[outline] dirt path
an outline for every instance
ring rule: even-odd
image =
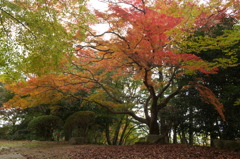
[[[0,159],[27,159],[25,157],[20,154],[8,154],[4,155],[0,155]]]

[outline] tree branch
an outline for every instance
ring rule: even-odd
[[[155,91],[153,87],[153,86],[148,83],[148,70],[145,69],[144,81],[143,82],[145,86],[146,86],[150,93],[153,99],[154,98],[156,97]]]
[[[36,38],[36,37],[30,29],[22,22],[6,11],[1,7],[0,6],[0,10],[9,16],[14,20],[16,21],[20,24],[26,29]]]
[[[145,116],[148,121],[150,120],[150,117],[148,111],[148,104],[151,98],[151,96],[149,96],[146,100],[146,101],[143,106],[144,106],[144,112]]]
[[[126,114],[131,116],[136,120],[143,123],[148,124],[146,119],[140,117],[135,114],[134,112],[130,111],[125,111],[121,112],[115,111],[107,106],[95,101],[91,101],[89,102],[93,102],[106,109],[110,112],[114,114]]]
[[[115,35],[126,42],[127,43],[129,42],[123,37],[117,33],[113,31],[107,31],[101,34],[95,35],[90,31],[88,32],[94,37],[100,37],[106,34],[114,34]]]
[[[124,2],[118,2],[113,4],[122,4],[120,3],[125,4],[126,4],[131,6],[135,9],[145,14],[146,14],[145,10],[141,9],[134,5],[130,3]],[[144,1],[145,0],[142,0],[143,6],[145,4]]]
[[[157,98],[161,97],[162,95],[167,89],[169,87],[175,76],[175,71],[177,70],[174,70],[171,77],[168,82],[166,86],[165,84],[165,87],[161,90],[157,96]]]
[[[182,86],[180,86],[180,87],[167,97],[159,104],[158,104],[157,108],[158,106],[158,110],[159,110],[165,107],[170,100],[176,95],[177,95],[182,88]]]

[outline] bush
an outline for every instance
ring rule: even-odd
[[[29,130],[25,129],[20,129],[22,130],[17,130],[12,137],[13,140],[24,140],[29,139],[29,132],[30,134]]]
[[[7,136],[9,132],[9,130],[10,128],[6,126],[2,127],[0,127],[0,138],[3,139],[4,138],[5,140]]]
[[[66,140],[69,140],[72,136],[77,137],[82,137],[86,138],[89,130],[91,124],[92,125],[94,123],[95,119],[95,113],[91,111],[79,111],[68,117],[65,123],[64,128]]]
[[[220,149],[232,151],[238,151],[239,153],[240,149],[240,141],[230,140],[215,140],[212,142],[214,142],[213,146],[217,149]]]
[[[62,125],[62,121],[59,117],[51,115],[43,115],[45,116],[40,116],[30,121],[30,123],[28,125],[28,129],[31,133],[32,139],[45,140],[52,140],[53,138],[53,131],[58,128]]]
[[[79,145],[84,143],[84,138],[82,137],[72,137],[69,141],[70,144],[73,145]]]

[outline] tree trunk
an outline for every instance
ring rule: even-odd
[[[159,123],[157,122],[158,120],[158,113],[159,111],[157,109],[157,101],[155,100],[154,99],[153,103],[156,103],[152,105],[151,112],[150,122],[148,126],[149,126],[149,134],[152,135],[159,135],[160,131],[159,127]]]
[[[192,124],[190,124],[189,133],[189,144],[192,145],[193,145],[193,135]]]
[[[158,120],[152,120],[149,126],[149,134],[154,135],[159,135],[159,125],[157,121]]]
[[[127,116],[126,117],[125,124],[123,130],[119,141],[119,145],[122,145],[123,143],[125,134],[130,122]]]
[[[190,106],[190,110],[189,123],[189,144],[192,145],[193,145],[193,110],[192,106]]]
[[[110,134],[109,129],[109,124],[107,123],[106,125],[105,132],[108,145],[112,145],[110,137],[110,136],[109,132]]]
[[[217,139],[218,134],[215,132],[214,125],[216,124],[217,126],[218,121],[215,122],[217,123],[212,123],[212,126],[210,127],[214,128],[210,131],[210,146],[213,147],[214,146],[213,141]]]
[[[187,139],[185,135],[185,133],[182,129],[181,134],[179,131],[179,133],[181,140],[181,144],[188,144]]]
[[[176,144],[177,144],[177,126],[174,125],[173,130],[173,143]]]
[[[119,134],[121,127],[123,118],[122,120],[122,116],[120,119],[120,121],[117,121],[117,125],[115,131],[112,143],[114,145],[118,145]]]
[[[161,118],[160,123],[161,121],[161,127],[160,127],[162,139],[161,139],[160,143],[165,144],[169,143],[169,135],[168,137],[169,131],[169,126],[166,122],[166,119],[162,117]]]

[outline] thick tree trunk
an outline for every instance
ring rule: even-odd
[[[159,135],[159,131],[160,131],[158,122],[156,121],[158,120],[152,120],[149,126],[149,134],[154,135]]]

